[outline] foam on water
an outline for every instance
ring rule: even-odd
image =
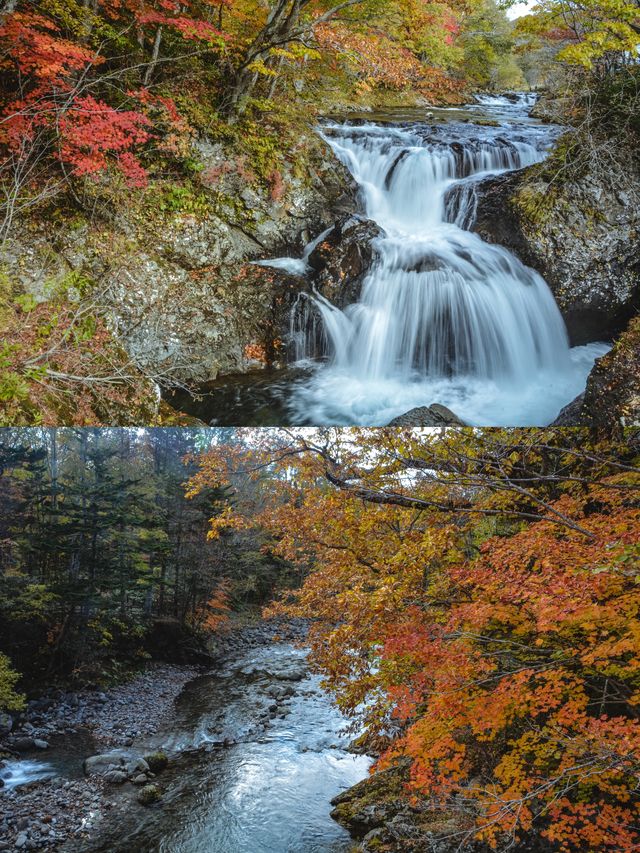
[[[45,762],[33,760],[7,761],[4,766],[0,768],[0,778],[4,782],[3,790],[10,790],[19,786],[43,779],[49,778],[55,775],[55,771],[51,764]]]

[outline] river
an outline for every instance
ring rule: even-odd
[[[370,759],[346,751],[350,738],[344,731],[346,721],[320,686],[320,678],[307,670],[305,651],[284,641],[244,651],[235,661],[188,683],[177,700],[176,712],[169,728],[136,742],[132,748],[138,755],[161,749],[170,756],[170,766],[157,779],[163,791],[162,803],[148,808],[137,803],[133,785],[109,788],[116,807],[97,825],[91,839],[65,844],[64,853],[233,853],[342,853],[351,847],[349,834],[330,818],[331,798],[367,776]],[[17,762],[4,774],[18,782],[42,778],[55,772],[70,773],[68,756],[62,751],[42,762]],[[72,769],[80,772],[81,761],[77,756]]]
[[[533,95],[514,99],[480,96],[475,104],[457,108],[405,111],[324,124],[320,133],[351,172],[360,189],[362,213],[384,229],[358,302],[341,310],[316,292],[299,300],[290,325],[297,355],[293,369],[259,376],[227,378],[211,386],[195,406],[183,395],[175,403],[212,424],[382,425],[413,407],[441,403],[471,425],[527,426],[548,424],[582,390],[595,359],[609,349],[604,341],[571,348],[563,320],[545,280],[502,247],[488,244],[470,230],[475,214],[475,189],[480,179],[542,161],[560,130],[530,118]],[[264,262],[300,274],[306,267],[305,258],[278,258]],[[318,353],[318,323],[321,329],[321,345]]]

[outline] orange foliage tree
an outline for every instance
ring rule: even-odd
[[[499,850],[541,836],[552,850],[630,850],[640,843],[638,781],[640,770],[640,592],[638,567],[640,518],[640,433],[628,434],[626,444],[596,443],[581,431],[327,431],[256,440],[250,451],[237,449],[232,464],[217,451],[203,457],[191,485],[192,495],[209,483],[235,482],[238,503],[216,518],[210,536],[230,526],[264,525],[273,535],[272,549],[309,569],[305,583],[270,611],[311,617],[311,653],[342,708],[364,732],[361,742],[381,751],[380,768],[405,757],[412,763],[406,797],[438,809],[460,809],[470,833]],[[244,497],[241,475],[264,483],[260,506]]]

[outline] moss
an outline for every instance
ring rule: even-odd
[[[153,773],[161,773],[168,765],[169,761],[165,753],[161,752],[155,752],[145,756],[144,759]]]
[[[549,220],[555,212],[557,197],[557,191],[547,185],[537,183],[533,184],[527,183],[519,188],[511,201],[520,216],[523,226],[537,234]]]
[[[156,803],[160,801],[162,797],[159,787],[155,785],[146,785],[140,789],[137,798],[142,805],[148,806]]]

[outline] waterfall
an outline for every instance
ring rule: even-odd
[[[460,123],[429,127],[423,124],[394,126],[366,123],[358,126],[334,125],[324,128],[324,137],[358,183],[366,215],[380,225],[385,235],[376,242],[376,257],[363,284],[360,301],[341,310],[319,295],[304,298],[303,317],[294,318],[297,357],[315,358],[323,348],[326,362],[294,402],[299,416],[321,422],[385,424],[387,418],[418,404],[459,404],[471,423],[526,423],[532,413],[499,413],[506,394],[511,394],[515,405],[522,389],[556,382],[548,377],[563,377],[546,418],[545,423],[584,386],[584,365],[593,360],[592,352],[571,353],[563,319],[545,280],[502,247],[488,244],[468,230],[475,216],[477,181],[486,176],[520,168],[543,160],[552,132],[538,125],[519,130],[508,124],[489,128]],[[467,401],[479,388],[492,389],[495,405],[489,416]],[[353,411],[354,395],[360,397],[361,409]],[[322,326],[310,319],[314,311]]]
[[[461,227],[473,218],[475,194],[474,181],[464,180],[536,163],[542,156],[532,143],[503,140],[427,144],[411,130],[369,126],[335,129],[328,138],[336,154],[350,169],[361,188],[367,216],[383,227],[386,236],[377,243],[377,258],[364,283],[360,302],[341,311],[322,298],[315,303],[323,322],[333,365],[374,380],[396,377],[408,382],[413,376],[475,376],[490,379],[505,377],[523,380],[541,368],[568,364],[569,348],[563,320],[544,280],[501,247],[490,245]],[[458,182],[458,188],[447,205],[444,196]]]

